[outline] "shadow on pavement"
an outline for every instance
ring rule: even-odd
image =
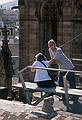
[[[75,102],[74,103],[70,105],[70,110],[68,111],[76,114],[81,114],[82,116],[82,100],[77,100],[79,101]]]
[[[69,101],[69,106],[70,106],[69,110],[67,110],[66,105],[66,103],[65,105],[63,101],[60,101],[58,100],[54,102],[54,108],[58,108],[63,111],[66,111],[71,113],[78,114],[82,115],[82,98],[81,96],[77,102]]]

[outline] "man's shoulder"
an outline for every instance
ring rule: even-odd
[[[62,49],[58,47],[55,49],[58,51],[62,51]]]

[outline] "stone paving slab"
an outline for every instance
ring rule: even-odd
[[[80,114],[76,114],[69,112],[61,111],[61,109],[59,108],[54,107],[54,109],[57,113],[53,118],[49,119],[45,117],[45,114],[43,117],[43,114],[41,112],[43,102],[41,103],[37,106],[33,106],[26,104],[21,103],[23,102],[12,101],[4,100],[0,99],[0,120],[82,120],[82,115]],[[38,112],[42,114],[36,115],[38,114],[32,114],[35,113],[38,111]],[[55,102],[54,104],[56,104]]]

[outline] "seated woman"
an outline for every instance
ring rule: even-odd
[[[36,82],[39,88],[40,87],[44,87],[48,88],[52,87],[56,87],[56,84],[54,82],[50,77],[47,70],[37,69],[36,70],[35,75],[34,82]],[[47,68],[49,64],[49,61],[47,61],[45,56],[41,53],[38,53],[35,57],[36,60],[35,61],[32,66],[35,67],[44,67],[45,68],[46,67]],[[32,68],[32,71],[34,71],[35,69]]]

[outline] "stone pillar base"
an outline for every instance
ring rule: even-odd
[[[39,118],[39,119],[42,118],[50,119],[56,116],[57,116],[57,112],[53,110],[55,109],[53,107],[54,99],[51,95],[50,97],[45,98],[44,101],[41,111],[39,110],[40,111],[35,111],[31,113]]]
[[[54,103],[54,99],[51,95],[50,97],[48,97],[44,99],[44,103],[42,109],[43,112],[51,114],[54,112],[53,103]]]

